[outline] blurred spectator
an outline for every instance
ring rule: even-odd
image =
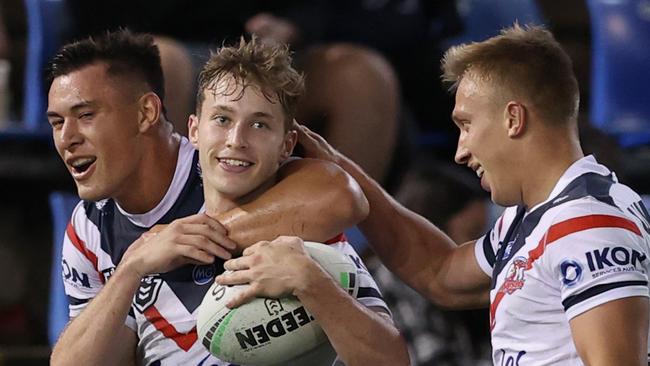
[[[0,59],[5,59],[9,61],[10,67],[9,92],[10,92],[9,109],[9,115],[10,119],[16,119],[22,114],[23,78],[27,31],[24,2],[20,0],[0,0]]]
[[[412,365],[416,366],[441,365],[467,366],[490,365],[490,343],[487,310],[457,311],[446,311],[434,305],[403,283],[375,259],[368,262],[369,268],[379,285],[386,301],[393,313],[394,320],[408,342]],[[405,176],[403,183],[395,197],[408,208],[423,216],[449,234],[456,243],[463,243],[480,236],[488,225],[488,198],[470,171],[463,167],[420,159],[418,165]],[[395,250],[399,250],[398,242]]]

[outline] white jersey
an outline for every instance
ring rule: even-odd
[[[100,291],[115,269],[130,244],[155,224],[166,224],[176,219],[200,212],[205,208],[198,163],[198,155],[187,140],[183,138],[172,184],[162,201],[148,213],[137,215],[128,214],[110,199],[96,203],[80,202],[75,209],[66,231],[63,247],[63,279],[70,306],[70,317],[76,317]],[[217,275],[223,271],[223,261],[217,258],[214,264],[200,266],[188,265],[166,273],[144,277],[124,323],[136,332],[138,337],[138,364],[153,366],[158,365],[230,365],[211,356],[197,339],[196,318],[201,301]],[[354,250],[341,235],[329,243],[351,257],[359,269],[359,287],[358,301],[367,306],[387,308],[374,281]]]
[[[619,183],[613,173],[590,156],[577,161],[563,174],[547,200],[527,212],[524,207],[507,208],[492,230],[476,242],[475,253],[480,266],[493,279],[490,294],[490,324],[492,333],[493,361],[495,365],[583,365],[572,339],[569,320],[601,304],[618,299],[636,296],[649,297],[648,272],[650,268],[650,218],[638,195],[626,186]]]

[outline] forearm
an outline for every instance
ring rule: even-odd
[[[260,240],[271,240],[281,235],[289,235],[298,236],[307,240],[323,242],[337,235],[347,228],[356,224],[366,216],[368,211],[367,201],[358,185],[342,170],[334,164],[310,159],[301,159],[290,163],[283,173],[279,182],[255,200],[219,216],[217,218],[227,229],[230,237],[244,248]]]
[[[474,241],[458,246],[445,233],[423,217],[405,208],[387,193],[358,166],[346,158],[342,158],[339,164],[359,182],[370,204],[370,214],[359,226],[373,249],[387,268],[394,273],[404,282],[430,300],[442,307],[458,309],[483,307],[489,303],[489,290],[490,280],[480,268],[475,258],[473,249]],[[462,271],[463,276],[457,276],[458,271]]]
[[[135,361],[135,344],[129,344],[136,338],[132,331],[124,325],[135,293],[140,284],[140,278],[126,268],[118,268],[101,292],[92,300],[79,316],[70,322],[60,337],[52,352],[51,365],[104,365],[125,364],[125,360]]]
[[[457,245],[444,233],[424,218],[406,209],[386,192],[357,165],[348,159],[343,158],[337,163],[358,182],[367,198],[370,206],[370,212],[366,219],[358,224],[375,252],[389,269],[410,285],[422,292],[430,281],[426,283],[417,283],[415,278],[410,277],[415,273],[413,269],[428,268],[439,268]],[[395,245],[399,245],[398,251]]]
[[[310,277],[319,277],[311,280],[312,285],[295,293],[302,303],[315,317],[325,332],[339,357],[347,366],[386,365],[409,365],[409,358],[405,342],[395,327],[387,316],[383,316],[364,306],[341,289],[327,274],[320,271],[315,271]]]

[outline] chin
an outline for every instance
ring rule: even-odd
[[[495,192],[493,189],[491,192],[491,200],[496,204],[503,207],[507,207],[519,205],[521,203],[520,201],[516,199],[512,199],[511,197],[504,197],[504,195],[500,195],[499,192]]]
[[[84,187],[77,186],[77,193],[80,199],[85,201],[96,202],[107,198],[107,195],[97,190]]]

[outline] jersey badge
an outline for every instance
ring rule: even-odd
[[[144,311],[156,302],[163,282],[162,278],[158,277],[148,276],[142,279],[141,284],[136,295],[134,299],[134,303],[135,307],[140,313],[144,313]]]
[[[524,285],[525,281],[525,273],[527,266],[528,261],[525,257],[519,256],[514,259],[509,268],[503,283],[503,289],[507,294],[511,294],[517,290],[521,289]]]

